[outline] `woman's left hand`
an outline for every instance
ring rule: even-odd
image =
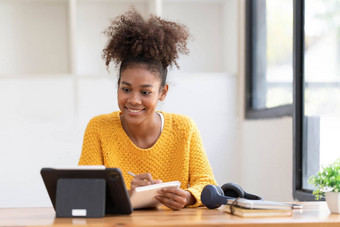
[[[164,188],[159,191],[159,195],[155,196],[156,199],[163,204],[168,207],[172,209],[177,210],[184,208],[186,206],[191,205],[195,203],[195,199],[192,194],[188,191],[185,191],[179,188]]]

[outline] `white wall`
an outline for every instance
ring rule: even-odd
[[[66,22],[66,4],[62,1],[53,1],[55,2],[46,1],[42,4],[35,1],[14,1],[2,0],[0,3],[0,25],[1,29],[0,42],[0,74],[30,74],[35,73],[39,74],[48,73],[66,73],[68,67],[67,44],[67,30],[65,26]]]
[[[244,121],[242,124],[242,155],[241,159],[242,167],[241,173],[242,179],[242,185],[249,191],[261,195],[269,200],[288,201],[292,201],[292,181],[293,171],[292,138],[292,118],[286,118],[271,120],[262,120]]]

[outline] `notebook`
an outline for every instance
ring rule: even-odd
[[[238,207],[239,206],[224,205],[224,211],[231,214],[242,217],[282,217],[291,216],[292,214],[292,209],[253,209]]]
[[[148,208],[157,207],[161,205],[159,201],[154,198],[158,193],[159,190],[163,188],[173,187],[177,188],[182,184],[178,181],[171,181],[173,182],[168,182],[150,185],[136,188],[131,196],[130,201],[133,208],[134,209]]]
[[[238,198],[235,200],[228,200],[228,204],[224,206],[224,211],[231,214],[242,217],[278,217],[291,216],[293,207],[292,204],[276,202],[272,201],[260,200],[250,200],[242,198]]]
[[[232,200],[228,201],[228,205],[233,205],[244,208],[253,209],[274,209],[287,210],[291,210],[292,208],[292,204],[278,202],[262,200],[252,200],[241,198],[237,198],[236,201]]]

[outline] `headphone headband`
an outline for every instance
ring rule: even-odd
[[[262,198],[256,195],[251,194],[246,192],[238,185],[234,183],[226,183],[228,184],[224,184],[221,188],[215,185],[206,185],[203,189],[201,195],[201,200],[204,205],[210,209],[212,209],[217,208],[223,204],[227,204],[228,200],[233,200],[237,198],[243,198],[251,200],[262,200]]]

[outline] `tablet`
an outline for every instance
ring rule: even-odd
[[[103,169],[95,168],[94,169],[88,168],[77,167],[75,168],[60,169],[52,168],[41,168],[41,175],[53,206],[56,210],[56,198],[57,184],[58,180],[63,179],[101,179],[105,180],[106,184],[106,188],[105,211],[106,214],[128,214],[132,213],[132,208],[122,175],[120,169],[116,168],[101,168]]]
[[[177,188],[182,184],[178,181],[171,181],[173,182],[168,182],[156,184],[140,187],[135,188],[135,189],[130,199],[133,209],[149,208],[156,207],[160,206],[161,204],[159,201],[154,198],[157,194],[158,196],[158,191],[163,188],[166,188],[173,187]]]

